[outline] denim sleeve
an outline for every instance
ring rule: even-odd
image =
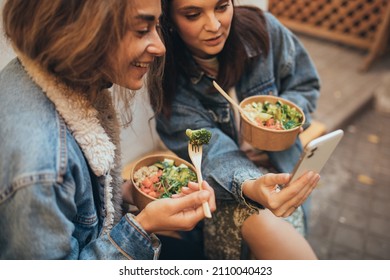
[[[102,235],[87,246],[80,255],[82,259],[93,259],[124,260],[128,259],[137,260],[149,260],[158,259],[161,247],[160,241],[158,239],[154,234],[148,235],[136,221],[132,214],[126,214],[113,228],[108,234]]]
[[[0,259],[108,259],[112,260],[119,259],[154,259],[159,255],[160,243],[154,235],[149,236],[134,220],[131,216],[126,216],[117,224],[113,228],[109,234],[99,234],[99,229],[95,214],[91,213],[90,223],[78,223],[78,230],[76,230],[77,214],[75,202],[73,198],[74,193],[72,189],[63,186],[44,184],[36,184],[25,186],[13,191],[13,195],[5,199],[0,197],[0,212],[2,216],[0,220]]]
[[[271,52],[269,59],[274,59],[275,71],[275,80],[278,90],[278,95],[295,103],[304,111],[306,118],[305,129],[311,124],[311,115],[315,110],[317,105],[317,101],[319,97],[320,83],[320,79],[311,57],[297,37],[285,27],[271,14],[267,13],[267,21],[271,42]]]
[[[182,101],[176,100],[172,109],[172,116],[168,119],[160,115],[157,118],[157,130],[162,140],[168,148],[181,157],[190,161],[188,154],[188,139],[185,133],[187,128],[194,129],[207,128],[212,134],[209,144],[203,146],[202,174],[205,180],[214,188],[217,200],[235,200],[240,204],[246,205],[252,208],[263,208],[262,206],[252,201],[246,200],[243,196],[241,186],[245,180],[257,178],[262,175],[258,168],[248,159],[240,149],[235,141],[220,130],[215,124],[207,110],[202,106],[198,100],[189,96],[185,96]]]

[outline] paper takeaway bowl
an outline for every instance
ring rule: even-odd
[[[157,199],[157,198],[151,196],[142,191],[139,187],[137,187],[135,183],[134,176],[135,172],[142,167],[146,166],[150,166],[156,163],[165,159],[170,159],[174,161],[174,165],[177,166],[183,164],[187,166],[195,172],[194,166],[188,162],[174,155],[170,154],[159,153],[157,154],[153,154],[145,156],[136,161],[130,170],[130,179],[133,184],[133,194],[135,207],[136,205],[139,210],[145,209],[146,205],[153,201]]]
[[[240,103],[240,107],[243,108],[248,104],[255,102],[259,102],[263,103],[267,101],[274,104],[279,100],[283,103],[295,108],[302,114],[303,118],[300,126],[291,129],[285,130],[278,130],[272,129],[258,125],[253,122],[246,116],[241,116],[241,133],[244,139],[250,144],[254,147],[262,150],[269,151],[281,151],[287,149],[293,145],[299,133],[302,126],[305,122],[305,116],[302,110],[297,105],[292,102],[282,98],[268,95],[260,95],[256,96],[252,96],[245,99]]]

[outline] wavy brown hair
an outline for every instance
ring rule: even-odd
[[[232,22],[231,31],[223,49],[218,55],[218,59],[220,66],[220,70],[217,79],[218,83],[224,88],[230,88],[238,82],[244,72],[250,69],[253,57],[248,54],[247,49],[251,49],[252,53],[267,55],[269,51],[269,39],[266,26],[266,22],[262,10],[254,6],[235,6]],[[163,17],[161,21],[163,37],[167,48],[163,78],[163,92],[162,111],[164,115],[169,116],[171,112],[171,106],[176,90],[177,79],[178,73],[190,73],[191,71],[189,60],[186,55],[189,51],[185,44],[175,30],[173,21],[171,20],[170,5],[174,0],[162,0]],[[156,84],[151,86],[150,95],[159,89],[160,85]],[[154,108],[156,104],[151,103]]]
[[[121,80],[118,73],[108,67],[107,63],[108,55],[117,49],[126,31],[129,21],[128,13],[131,8],[131,1],[123,0],[107,0],[103,1],[95,0],[7,0],[3,8],[3,26],[6,37],[11,41],[13,46],[20,52],[40,64],[42,68],[54,75],[70,87],[89,93],[104,86],[110,81]],[[129,110],[133,95],[122,88],[118,93],[118,100],[122,100],[124,111]],[[130,112],[126,115],[130,117]],[[154,65],[158,67],[158,63]]]

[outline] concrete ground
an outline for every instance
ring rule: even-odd
[[[345,132],[345,136],[321,173],[321,182],[312,195],[308,239],[320,259],[390,259],[390,148],[390,133],[388,128],[390,123],[390,53],[379,59],[366,74],[357,70],[364,60],[364,53],[347,47],[316,39],[300,36],[313,58],[322,79],[322,91],[315,118],[326,125],[328,132],[341,127]]]
[[[372,105],[363,110],[344,127],[345,135],[321,174],[321,181],[319,186],[312,195],[308,239],[320,259],[390,259],[390,177],[389,173],[390,159],[390,133],[388,127],[390,123],[390,115],[385,115],[375,111]]]

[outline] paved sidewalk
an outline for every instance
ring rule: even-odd
[[[308,239],[320,259],[390,259],[390,132],[388,128],[390,121],[390,53],[378,60],[367,73],[360,73],[357,69],[364,62],[365,53],[350,48],[321,40],[300,36],[304,44],[309,51],[317,67],[322,80],[322,89],[317,111],[314,116],[319,121],[325,124],[329,131],[339,128],[345,129],[345,136],[321,173],[321,183],[312,195]]]
[[[320,259],[390,259],[390,176],[389,172],[390,160],[390,132],[388,128],[390,121],[390,115],[384,115],[377,112],[370,106],[364,110],[345,127],[345,136],[321,174],[321,182],[317,190],[312,194],[311,213],[308,239]]]
[[[366,56],[366,52],[349,47],[323,40],[302,35],[298,35],[311,56],[318,70],[321,81],[321,93],[316,111],[314,117],[326,125],[329,131],[336,129],[348,123],[349,119],[374,97],[376,93],[382,85],[385,79],[390,79],[390,51],[384,56],[378,59],[367,72],[363,73],[358,70],[363,63]]]

